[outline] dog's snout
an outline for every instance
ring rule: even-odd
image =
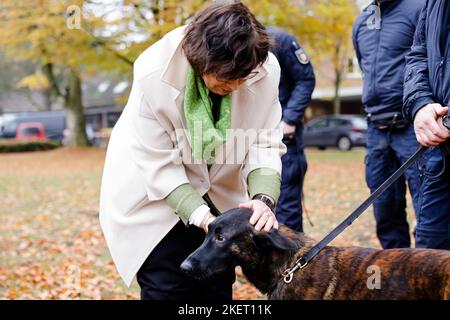
[[[186,259],[181,265],[180,267],[182,271],[188,274],[192,274],[193,270],[193,265],[190,259]]]

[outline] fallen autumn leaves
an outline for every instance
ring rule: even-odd
[[[121,281],[110,258],[98,221],[98,203],[100,182],[105,151],[97,149],[63,149],[44,152],[0,155],[0,299],[139,299],[139,287],[135,284],[129,289]],[[321,152],[308,150],[309,167],[305,187],[306,204],[315,227],[309,226],[305,218],[304,225],[307,233],[319,239],[342,219],[368,195],[364,181],[363,150],[344,153],[333,151]],[[333,243],[339,245],[358,245],[378,247],[371,213],[367,213]],[[260,299],[265,297],[246,282],[238,269],[238,276],[234,286],[234,299]]]

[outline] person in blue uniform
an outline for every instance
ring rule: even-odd
[[[419,162],[421,180],[420,199],[416,232],[416,247],[423,248],[434,248],[450,250],[450,132],[449,111],[448,107],[450,103],[450,0],[429,0],[421,13],[412,48],[406,59],[407,63],[404,86],[404,114],[413,123],[418,142],[424,146],[429,147],[424,156]]]
[[[267,30],[274,43],[270,50],[278,59],[281,69],[279,89],[279,99],[282,106],[282,126],[285,138],[283,142],[287,145],[287,152],[282,158],[282,169],[281,192],[276,208],[277,220],[297,231],[303,231],[302,212],[302,195],[303,183],[307,167],[307,161],[304,153],[303,134],[303,118],[305,110],[311,100],[315,85],[315,75],[309,57],[293,35],[277,27],[268,26]]]
[[[418,19],[426,0],[379,0],[371,3],[357,18],[353,27],[353,43],[363,76],[363,89],[362,100],[368,120],[368,134],[366,163],[366,183],[372,193],[408,159],[419,146],[415,138],[413,126],[408,124],[402,115],[403,99],[403,81],[405,69],[405,55],[410,51]],[[405,175],[375,201],[373,206],[376,223],[376,233],[381,245],[385,249],[407,247],[411,246],[410,231],[406,211],[406,179],[413,201],[413,206],[417,210],[419,185],[420,183],[417,168],[413,166],[406,171]]]

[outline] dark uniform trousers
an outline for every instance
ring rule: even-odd
[[[282,223],[299,232],[303,232],[302,205],[302,194],[304,178],[307,170],[307,161],[304,153],[303,148],[299,147],[297,141],[293,140],[289,142],[285,142],[287,149],[287,153],[282,158],[282,177],[281,182],[280,195],[275,212],[278,222]]]
[[[443,106],[450,106],[450,1],[446,0],[425,1],[426,7],[419,18],[414,44],[406,58],[407,65],[405,71],[404,94],[404,113],[412,122],[417,111],[427,104],[439,103]],[[450,249],[450,162],[449,156],[450,140],[438,147],[428,149],[423,157],[418,161],[421,179],[418,218],[416,233],[416,246],[422,248]]]
[[[416,247],[421,248],[450,249],[450,140],[441,147],[432,148],[428,149],[423,157],[419,161],[419,168],[421,180],[419,203],[419,209],[417,217],[416,242]]]
[[[181,263],[186,259],[188,255],[194,251],[201,245],[205,238],[205,234],[203,230],[194,226],[186,227],[180,220],[166,236],[161,241],[150,254],[138,272],[136,277],[141,289],[141,300],[187,300],[191,301],[222,300],[232,300],[232,285],[235,280],[235,272],[234,268],[217,277],[202,281],[198,281],[183,273],[180,268]]]
[[[283,141],[287,147],[287,152],[282,158],[282,174],[280,194],[275,211],[277,220],[282,223],[297,231],[303,231],[302,213],[302,190],[304,178],[307,168],[306,158],[303,149],[302,137],[304,112],[310,101],[316,82],[313,68],[309,58],[305,51],[296,40],[295,36],[279,28],[268,26],[267,29],[271,37],[276,43],[271,49],[279,61],[281,69],[279,88],[279,98],[283,111],[282,121],[290,125],[296,125],[295,139],[287,141]]]
[[[419,191],[420,182],[417,167],[413,165],[406,172],[396,183],[383,193],[374,203],[374,214],[376,222],[376,233],[381,245],[384,249],[410,247],[411,243],[410,236],[410,227],[407,221],[406,208],[406,180],[408,183],[409,189],[413,199],[413,204],[416,212],[418,211]],[[372,193],[384,182],[416,151],[419,146],[414,133],[413,127],[410,125],[404,129],[393,129],[389,131],[380,130],[369,122],[368,129],[367,154],[366,159],[366,182]]]

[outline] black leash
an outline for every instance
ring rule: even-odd
[[[410,167],[411,167],[424,152],[427,148],[421,145],[412,156],[390,177],[374,192],[357,208],[342,222],[330,232],[327,236],[314,246],[304,255],[296,261],[294,267],[286,269],[282,274],[285,283],[290,283],[293,277],[293,273],[298,269],[302,269],[326,246],[349,226],[384,192]]]

